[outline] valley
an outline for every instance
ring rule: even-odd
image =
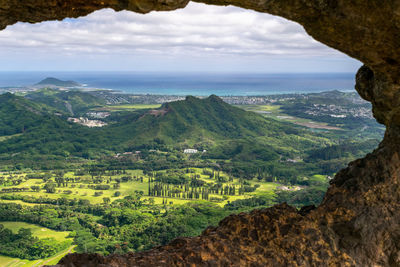
[[[350,161],[363,156],[377,146],[385,130],[366,111],[370,106],[353,93],[344,93],[336,91],[313,94],[283,95],[252,97],[193,97],[177,98],[155,96],[135,97],[100,91],[88,92],[50,88],[44,88],[31,92],[0,95],[0,223],[7,229],[32,228],[32,238],[46,239],[46,231],[56,231],[55,237],[64,233],[62,238],[53,240],[52,244],[59,247],[50,256],[33,262],[28,251],[15,258],[0,257],[0,265],[13,266],[34,266],[50,262],[70,251],[100,253],[104,255],[140,251],[164,244],[177,237],[199,235],[207,226],[214,225],[228,215],[285,202],[298,208],[308,205],[318,205],[322,199],[331,178]],[[91,120],[101,122],[101,127],[88,127],[82,124]],[[170,101],[158,103],[162,98]],[[116,99],[125,99],[120,104]]]

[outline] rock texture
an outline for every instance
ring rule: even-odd
[[[84,16],[97,10],[105,8],[111,8],[117,11],[125,10],[129,10],[140,13],[147,13],[154,10],[160,11],[163,10],[171,10],[186,6],[189,0],[26,0],[22,1],[18,0],[0,0],[0,29],[2,29],[17,22],[26,22],[33,23],[48,20],[61,20],[67,17],[75,17]]]
[[[168,245],[141,253],[103,257],[99,255],[71,254],[62,259],[58,266],[400,266],[400,72],[400,1],[393,0],[196,0],[207,4],[232,5],[281,16],[300,23],[315,39],[358,59],[365,64],[358,72],[356,89],[364,99],[372,102],[375,119],[387,127],[385,138],[377,149],[363,159],[354,161],[336,175],[320,207],[306,207],[299,211],[284,204],[267,209],[227,217],[215,228],[209,228],[199,237],[176,239]],[[170,10],[186,6],[188,0],[0,0],[0,29],[19,21],[35,22],[81,16],[102,8],[124,9],[144,13],[154,10]]]

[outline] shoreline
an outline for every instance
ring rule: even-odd
[[[209,92],[202,94],[192,94],[188,93],[176,94],[177,93],[171,94],[167,92],[163,93],[157,93],[131,92],[120,89],[103,88],[82,86],[78,87],[62,87],[58,86],[50,87],[26,86],[7,86],[3,87],[0,87],[0,94],[7,93],[7,92],[14,93],[23,92],[21,93],[34,92],[45,88],[63,91],[78,91],[90,93],[93,92],[104,92],[113,94],[117,95],[140,96],[148,96],[159,97],[163,96],[174,97],[180,97],[193,96],[201,98],[207,97],[211,95],[216,95],[219,97],[235,97],[239,98],[258,97],[269,97],[286,95],[290,96],[291,95],[296,96],[301,95],[316,94],[333,92],[350,93],[354,93],[357,91],[354,89],[334,89],[314,91],[312,90],[296,90],[280,92],[278,90],[267,93],[261,94],[221,94]]]

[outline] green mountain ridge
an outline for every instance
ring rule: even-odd
[[[36,103],[23,97],[7,93],[0,96],[0,135],[4,140],[0,142],[0,159],[6,160],[12,159],[13,155],[17,155],[15,159],[35,159],[31,156],[38,155],[45,158],[56,156],[60,156],[64,157],[72,154],[78,156],[83,156],[83,153],[94,146],[93,141],[96,135],[96,131],[80,125],[68,122],[65,117],[54,115],[54,109],[41,103]]]
[[[35,102],[23,97],[6,94],[0,96],[2,121],[4,128],[3,135],[24,134],[2,142],[0,153],[8,152],[13,153],[17,152],[50,154],[83,156],[90,150],[94,150],[98,154],[109,151],[131,150],[142,147],[163,147],[176,148],[190,146],[199,146],[209,149],[215,146],[234,140],[246,140],[264,136],[275,139],[279,135],[300,134],[301,128],[284,123],[265,118],[257,114],[234,107],[224,102],[216,96],[211,96],[205,99],[200,99],[193,97],[188,97],[184,100],[165,104],[159,109],[141,111],[122,116],[119,121],[102,128],[89,128],[66,121],[66,116],[54,116],[55,104],[51,107],[45,104],[54,94],[36,94]],[[43,95],[43,100],[37,100]],[[32,99],[31,95],[26,96]]]
[[[49,110],[46,106],[41,105],[28,100],[22,97],[16,96],[10,93],[6,93],[1,95],[0,96],[0,136],[9,135],[19,134],[24,132],[32,127],[38,126],[47,114],[48,114]]]
[[[0,135],[0,163],[11,168],[18,164],[35,168],[51,169],[59,164],[65,167],[71,161],[83,163],[88,160],[108,165],[123,166],[152,169],[156,168],[185,167],[186,161],[183,150],[189,148],[208,151],[191,156],[191,158],[204,161],[199,164],[216,164],[225,170],[240,176],[253,176],[259,173],[267,173],[296,182],[299,173],[333,173],[355,155],[361,155],[378,141],[372,140],[365,142],[355,142],[345,151],[339,147],[347,145],[331,138],[335,133],[318,133],[290,123],[276,120],[227,104],[215,95],[202,99],[190,96],[184,100],[166,103],[157,109],[147,109],[111,112],[110,116],[104,119],[109,125],[99,128],[91,128],[67,121],[69,115],[65,112],[60,114],[58,105],[45,105],[54,95],[56,100],[61,99],[57,92],[45,90],[36,95],[35,102],[26,98],[9,94],[0,95],[0,125],[3,131]],[[133,159],[123,159],[115,158],[116,154],[141,150],[144,159],[138,162]],[[155,149],[162,152],[151,155],[150,151]],[[75,93],[67,92],[66,97]]]
[[[185,143],[189,145],[194,145],[200,142],[213,143],[217,140],[237,139],[269,135],[273,136],[279,132],[288,133],[298,133],[301,129],[295,126],[265,118],[255,113],[246,111],[223,102],[219,97],[213,95],[204,99],[188,96],[185,100],[167,103],[157,110],[148,111],[140,116],[137,114],[136,121],[129,123],[125,122],[114,125],[110,128],[119,129],[118,132],[125,133],[135,137],[133,140],[129,140],[131,145],[136,145],[156,139],[160,142],[168,144],[177,143]]]
[[[48,88],[44,88],[28,94],[24,97],[37,103],[41,103],[54,108],[58,111],[64,113],[71,114],[71,115],[84,113],[91,108],[102,106],[106,103],[104,100],[87,93],[79,91],[62,91]]]

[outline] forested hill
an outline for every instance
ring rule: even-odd
[[[24,132],[30,130],[31,128],[39,126],[46,118],[50,112],[51,108],[35,103],[24,98],[16,96],[10,93],[7,93],[0,95],[0,136],[5,136],[23,133]]]
[[[7,93],[0,96],[0,128],[1,134],[0,159],[16,159],[25,157],[29,158],[36,154],[42,157],[60,156],[64,157],[73,154],[80,156],[84,155],[84,152],[94,146],[92,141],[96,135],[96,131],[67,121],[66,117],[54,115],[55,110],[51,107],[33,102],[23,97]]]
[[[255,113],[246,111],[223,102],[219,97],[212,95],[210,97],[203,99],[188,96],[185,100],[166,103],[159,109],[148,111],[145,114],[127,117],[126,119],[110,128],[116,133],[125,135],[122,139],[128,140],[130,144],[139,145],[142,143],[147,143],[153,140],[166,144],[175,144],[181,142],[192,145],[201,142],[212,143],[218,140],[235,139],[239,139],[267,135],[276,136],[284,134],[299,133],[300,128],[292,125],[265,118]]]
[[[94,156],[133,150],[139,148],[176,149],[180,150],[184,146],[196,146],[200,148],[209,149],[218,146],[231,147],[240,143],[246,142],[246,146],[257,146],[253,137],[266,137],[272,140],[284,140],[286,136],[293,136],[304,132],[300,128],[289,124],[265,118],[257,114],[234,107],[224,102],[216,96],[211,96],[205,99],[200,99],[188,96],[185,100],[168,103],[156,110],[144,110],[133,112],[125,112],[110,116],[107,127],[99,128],[90,128],[68,122],[67,117],[57,114],[56,104],[52,107],[44,104],[45,100],[34,102],[22,97],[9,94],[0,95],[1,109],[1,124],[3,129],[0,152],[2,158],[8,158],[12,155],[30,157],[30,155],[37,155],[46,156],[55,155],[63,157],[72,155],[86,158]],[[265,147],[265,144],[259,144],[258,147]],[[46,93],[43,99],[48,99]],[[236,142],[226,144],[231,140]]]
[[[105,105],[105,101],[88,93],[83,92],[79,91],[64,91],[48,88],[44,88],[28,94],[24,97],[35,102],[44,104],[54,108],[55,109],[60,112],[65,113],[72,115],[80,115],[88,110],[88,109]]]

